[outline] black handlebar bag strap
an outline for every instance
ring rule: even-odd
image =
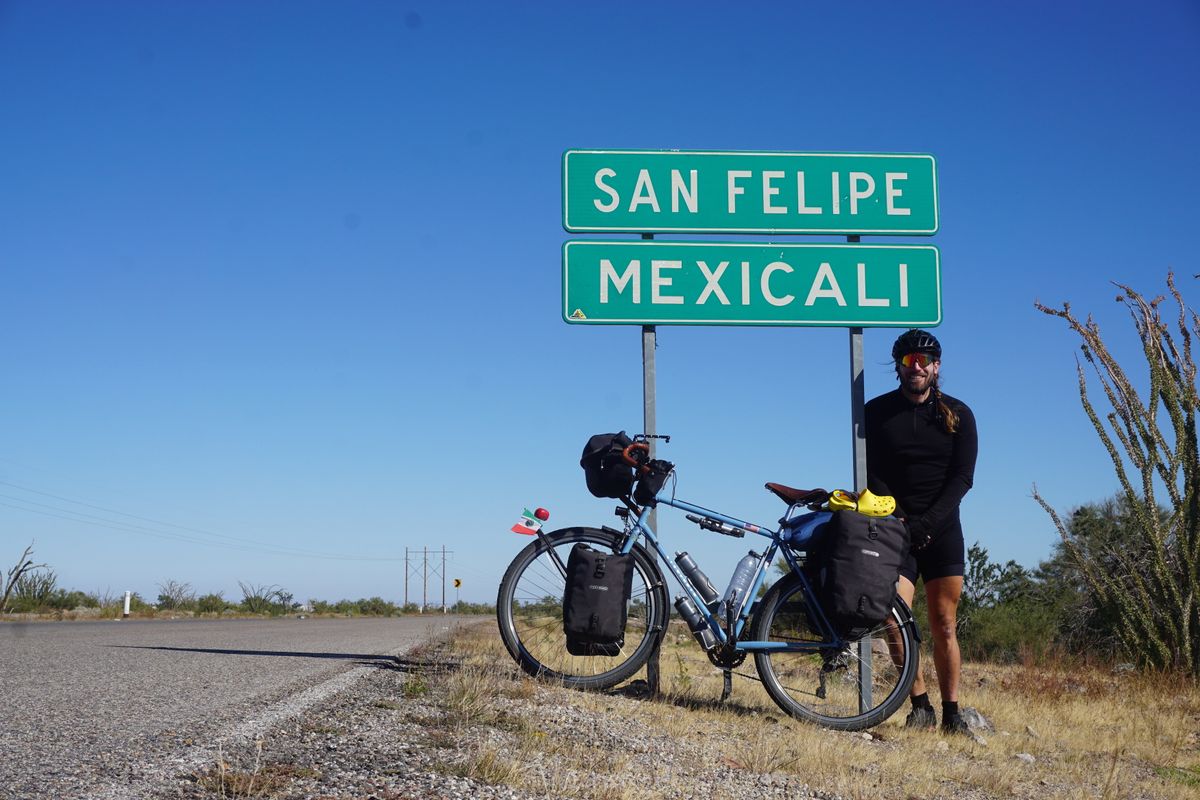
[[[616,498],[628,495],[634,485],[634,469],[622,459],[622,451],[633,441],[622,431],[618,433],[597,434],[590,437],[583,451],[580,463],[585,472],[585,477],[588,489],[595,497]]]
[[[835,511],[821,548],[821,570],[822,604],[831,621],[842,635],[851,640],[859,638],[887,619],[896,590],[900,567],[908,552],[909,538],[903,521],[895,517],[872,517],[850,510]]]
[[[634,566],[632,554],[623,555],[607,553],[596,550],[580,542],[570,552],[567,563],[566,587],[563,600],[563,622],[568,652],[575,656],[617,656],[623,646]]]

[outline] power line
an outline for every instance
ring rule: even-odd
[[[236,542],[269,547],[276,547],[272,545],[214,532],[180,525],[164,521],[132,514],[96,505],[66,497],[0,480],[0,485],[7,486],[27,492],[96,510],[141,521],[186,531],[193,533],[225,539]],[[41,505],[19,498],[11,498],[36,505]],[[67,510],[68,513],[81,513]]]
[[[422,601],[420,607],[422,614],[429,608],[428,597],[429,574],[431,570],[441,581],[441,603],[440,607],[445,614],[446,610],[445,592],[447,556],[453,553],[442,545],[440,549],[441,563],[439,568],[436,558],[431,568],[430,563],[430,555],[438,556],[439,550],[430,551],[428,547],[423,547],[421,551],[420,574],[422,586]],[[404,606],[408,606],[409,579],[417,569],[416,565],[417,561],[414,549],[410,565],[409,548],[405,547]]]
[[[22,511],[112,530],[157,538],[241,551],[338,561],[374,561],[397,562],[404,559],[396,557],[348,555],[285,547],[189,527],[119,511],[0,480],[1,485],[79,506],[196,534],[192,536],[160,530],[60,507],[6,494],[0,496],[25,505],[21,506],[0,502],[0,506]],[[37,508],[50,509],[50,511],[42,511]],[[214,541],[210,537],[226,541]]]

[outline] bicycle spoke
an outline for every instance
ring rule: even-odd
[[[611,549],[616,542],[608,533],[593,529],[579,529],[582,535],[558,535],[553,531],[539,541],[537,549],[526,549],[526,560],[518,569],[515,561],[500,589],[508,607],[500,609],[501,631],[510,650],[526,670],[536,674],[548,673],[569,683],[599,687],[616,683],[646,659],[650,644],[663,626],[650,620],[666,613],[666,593],[659,576],[652,579],[652,562],[643,554],[636,558],[623,642],[611,656],[602,654],[572,655],[567,651],[562,615],[566,581],[557,564],[563,562],[576,544],[585,543],[594,548]]]
[[[813,618],[819,615],[808,613],[802,583],[798,577],[792,577],[789,584],[781,584],[756,631],[756,638],[775,642],[812,643],[814,650],[763,651],[755,656],[767,692],[789,713],[827,726],[856,730],[879,722],[902,704],[915,671],[904,668],[916,655],[910,651],[914,639],[891,618],[873,628],[863,639],[845,644],[836,651],[827,646],[825,637],[814,631]],[[864,695],[861,680],[869,675],[869,694]],[[870,644],[865,657],[860,649],[864,643]]]

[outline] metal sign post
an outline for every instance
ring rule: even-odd
[[[655,368],[656,326],[646,324],[642,329],[643,389],[644,411],[643,432],[649,436],[656,435],[656,397]],[[657,695],[660,689],[659,654],[660,647],[656,645],[652,650],[647,665],[647,684],[650,695]],[[652,509],[649,516],[649,525],[657,532],[657,509]],[[656,458],[656,440],[652,438],[648,440],[650,458]],[[646,240],[653,240],[653,234],[646,233],[641,236]],[[651,549],[650,556],[652,561],[657,558]]]
[[[849,328],[851,378],[850,382],[854,492],[860,492],[866,489],[868,484],[865,430],[865,392],[863,328],[853,327]],[[858,642],[859,680],[859,699],[860,711],[865,713],[872,708],[872,637],[865,637]],[[857,243],[861,237],[854,235],[846,237],[848,242]]]

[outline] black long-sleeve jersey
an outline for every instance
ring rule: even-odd
[[[873,399],[865,405],[865,430],[868,465],[868,485],[872,493],[895,496],[898,506],[896,514],[906,518],[915,541],[924,536],[935,537],[957,522],[960,502],[972,485],[978,448],[976,423],[972,412],[963,402],[943,393],[942,398],[960,418],[957,433],[948,433],[941,422],[935,419],[936,409],[933,392],[925,403],[913,404],[897,389]]]

